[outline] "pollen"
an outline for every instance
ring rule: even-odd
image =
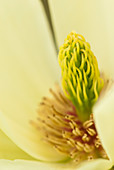
[[[95,103],[98,99],[100,93],[102,89],[104,84],[103,79],[102,79],[98,68],[98,64],[96,58],[91,49],[90,45],[85,39],[83,36],[72,31],[67,37],[64,41],[64,45],[61,45],[58,57],[59,64],[61,68],[62,80],[62,85],[64,93],[69,100],[71,100],[74,105],[77,109],[77,113],[79,118],[83,122],[89,118],[92,111],[92,108]]]
[[[38,129],[38,131],[40,131],[42,135],[42,141],[43,141],[51,145],[56,151],[66,155],[74,161],[79,162],[83,160],[89,160],[97,158],[107,158],[107,156],[103,148],[97,132],[95,126],[93,114],[91,114],[88,120],[84,122],[81,122],[78,117],[76,108],[75,107],[70,100],[66,97],[58,84],[56,84],[55,89],[50,89],[50,92],[51,96],[49,97],[44,97],[38,108],[38,116],[36,121],[32,123],[34,127]]]

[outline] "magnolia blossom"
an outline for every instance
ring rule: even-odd
[[[51,34],[41,2],[36,0],[1,0],[0,3],[0,77],[0,137],[1,140],[0,145],[0,168],[3,169],[28,169],[26,170],[47,169],[53,170],[60,169],[80,169],[78,170],[110,169],[114,164],[114,135],[113,137],[114,119],[113,113],[114,111],[114,107],[113,103],[114,99],[114,91],[113,86],[103,94],[93,109],[95,124],[99,137],[109,159],[96,159],[92,161],[86,161],[81,163],[77,166],[73,163],[64,155],[58,152],[52,147],[48,143],[42,142],[40,132],[32,126],[31,127],[30,120],[36,120],[38,104],[43,96],[48,96],[48,91],[50,87],[53,87],[54,83],[60,81],[60,72],[57,60],[56,53],[52,39]],[[97,1],[93,2],[87,1],[82,3],[82,1],[73,1],[72,4],[70,0],[64,1],[59,0],[54,2],[50,0],[49,2],[56,34],[59,46],[68,33],[74,29],[87,37],[87,38],[94,48],[101,69],[109,79],[114,79],[113,56],[114,52],[113,47],[113,34],[114,26],[112,22],[113,14],[113,9],[114,1]]]

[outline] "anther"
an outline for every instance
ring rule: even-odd
[[[90,128],[88,128],[87,131],[89,134],[89,135],[93,136],[97,134],[96,133],[94,129]]]

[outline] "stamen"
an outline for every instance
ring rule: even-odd
[[[97,157],[107,158],[107,156],[103,148],[97,133],[94,122],[93,114],[91,114],[89,120],[85,121],[84,123],[80,121],[77,115],[77,112],[75,108],[69,99],[67,99],[65,95],[62,92],[58,84],[55,89],[55,90],[50,89],[50,94],[51,92],[52,98],[46,98],[48,97],[43,98],[38,110],[38,114],[37,121],[32,123],[34,127],[41,131],[42,136],[42,140],[47,143],[48,143],[54,147],[56,151],[60,152],[66,155],[71,158],[75,161],[79,161],[87,159],[89,160],[93,159]]]

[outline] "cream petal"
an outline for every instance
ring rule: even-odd
[[[40,1],[34,0],[15,0],[5,0],[0,2],[0,111],[1,109],[0,118],[0,125],[2,130],[22,149],[32,156],[38,159],[56,161],[63,160],[65,156],[55,152],[53,148],[46,144],[42,142],[42,141],[37,130],[30,124],[30,120],[36,119],[37,113],[37,108],[42,96],[47,94],[48,89],[52,86],[59,76],[58,68],[56,58],[56,53],[54,48],[45,16],[43,14],[43,10]]]
[[[3,170],[27,170],[25,169],[30,170],[70,170],[66,168],[64,168],[64,163],[63,165],[59,164],[51,164],[42,162],[34,161],[17,160],[13,161],[3,160],[0,160],[0,168]]]
[[[16,159],[20,159],[33,160],[33,158],[29,156],[29,155],[24,152],[13,143],[0,129],[0,159],[8,159],[12,160]]]
[[[79,168],[77,166],[77,170],[107,170],[111,168],[112,166],[112,162],[104,159],[97,159],[95,160],[87,162],[89,161],[85,161],[85,162],[81,164]]]
[[[114,165],[114,135],[113,131],[114,127],[114,88],[113,86],[110,90],[104,97],[95,107],[93,111],[94,113],[95,124],[101,141],[104,148],[109,158],[113,163]]]
[[[94,1],[86,0],[87,1],[79,0],[75,0],[71,2],[71,0],[56,0],[58,1],[49,0],[54,25],[57,41],[59,45],[63,44],[63,40],[66,38],[67,34],[71,32],[73,30],[83,35],[86,39],[91,45],[92,49],[97,57],[101,70],[105,71],[106,73],[114,78],[113,55],[114,57],[113,39],[114,41],[114,21],[113,23],[114,9],[113,11],[114,1],[112,0],[109,1],[105,0],[98,0]]]
[[[50,170],[58,170],[60,169],[56,168],[56,166],[51,165],[53,164],[48,164],[47,162],[47,164],[42,162],[28,161],[17,160],[13,161],[0,160],[0,168],[3,170],[47,170],[45,169]]]
[[[2,170],[26,170],[24,169],[31,170],[99,170],[97,169],[102,170],[100,169],[106,170],[110,168],[111,166],[111,162],[110,162],[106,160],[98,159],[100,160],[97,160],[89,162],[83,163],[81,167],[79,169],[74,163],[73,166],[69,164],[63,163],[53,164],[41,162],[33,161],[18,160],[12,161],[4,160],[0,160],[0,166]]]
[[[108,55],[107,56],[103,56],[106,58],[105,63],[102,61],[104,65],[107,69],[106,69],[108,72],[109,74],[110,72],[109,76],[110,74],[113,78],[114,80],[114,65],[113,67],[114,60],[113,58],[114,54],[114,50],[113,46],[114,42],[113,43],[114,39],[114,22],[113,18],[114,14],[113,5],[114,7],[114,1],[112,0],[108,1],[106,0],[102,0],[103,2],[103,6],[104,10],[103,10],[105,17],[106,26],[107,32],[107,36],[108,40],[107,38],[108,43],[107,45],[109,49]]]

